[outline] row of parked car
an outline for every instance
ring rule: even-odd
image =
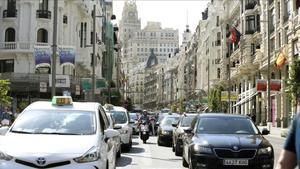
[[[191,169],[205,168],[216,169],[227,168],[225,169],[238,168],[273,169],[274,163],[274,151],[272,146],[268,140],[263,136],[269,134],[268,129],[259,130],[250,117],[241,115],[237,115],[217,113],[205,113],[201,114],[185,114],[180,116],[178,115],[166,115],[160,123],[158,130],[158,146],[167,145],[172,146],[172,149],[176,156],[182,156],[182,165]]]
[[[107,105],[103,106],[98,103],[73,102],[71,97],[67,96],[56,96],[50,101],[41,101],[35,102],[26,107],[11,126],[0,127],[0,169],[12,169],[47,168],[74,169],[91,168],[112,169],[116,169],[116,159],[121,156],[122,150],[129,151],[132,146],[132,128],[129,121],[129,114],[125,108],[111,105]]]

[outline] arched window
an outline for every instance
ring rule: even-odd
[[[8,28],[7,30],[6,28],[5,37],[5,42],[15,42],[15,30],[12,28]]]
[[[44,43],[48,43],[48,34],[47,30],[43,29],[39,29],[37,33],[37,42]]]

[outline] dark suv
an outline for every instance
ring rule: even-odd
[[[183,139],[183,166],[195,169],[201,168],[202,169],[219,169],[223,168],[230,169],[273,169],[274,159],[274,153],[272,145],[261,135],[266,135],[270,133],[265,128],[261,133],[252,121],[250,117],[239,115],[217,114],[202,114],[197,117],[197,121],[193,127],[185,130],[186,133]]]
[[[176,156],[181,156],[182,154],[183,146],[182,142],[182,138],[184,134],[184,130],[185,130],[191,127],[196,120],[197,114],[185,114],[181,116],[180,119],[179,123],[175,124],[175,123],[171,125],[174,127],[175,127],[173,131],[173,140],[172,149],[175,153]]]

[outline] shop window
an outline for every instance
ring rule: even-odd
[[[12,59],[8,59],[10,60],[0,60],[0,73],[3,73],[14,72],[14,60]]]

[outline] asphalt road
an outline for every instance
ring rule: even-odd
[[[117,162],[117,169],[171,169],[169,168],[176,169],[187,169],[182,166],[182,157],[177,157],[172,151],[171,147],[158,146],[156,142],[157,142],[157,137],[151,137],[147,142],[147,144],[143,144],[141,140],[135,136],[133,140],[133,147],[131,151],[126,153],[122,154],[120,159]],[[267,138],[272,144],[274,148],[275,154],[275,165],[279,156],[284,140],[284,139],[267,136]]]

